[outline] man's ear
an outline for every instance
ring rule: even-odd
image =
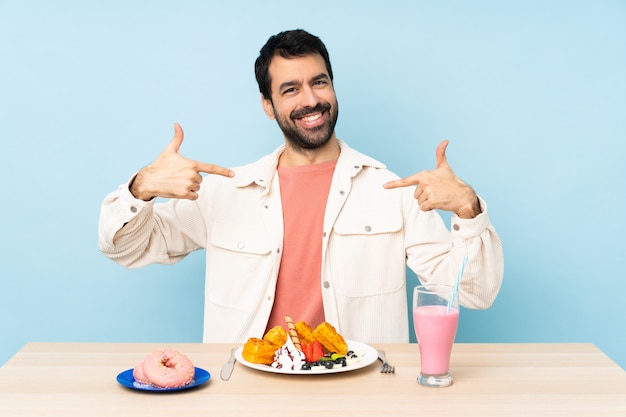
[[[275,116],[273,106],[271,100],[266,99],[261,93],[261,99],[264,111],[269,119],[274,120]]]

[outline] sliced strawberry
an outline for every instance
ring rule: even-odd
[[[322,343],[317,340],[316,340],[310,345],[311,347],[311,362],[314,362],[318,360],[324,356],[324,349]]]
[[[307,362],[313,362],[312,358],[311,360],[312,355],[312,351],[313,345],[305,342],[301,342],[301,349],[304,354],[305,358]]]

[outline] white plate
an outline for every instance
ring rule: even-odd
[[[338,366],[328,369],[322,366],[316,366],[309,370],[302,370],[280,369],[272,367],[268,365],[251,363],[244,359],[242,355],[243,346],[239,347],[235,353],[236,360],[245,366],[255,369],[271,373],[308,375],[315,374],[328,374],[346,372],[363,368],[368,366],[375,362],[378,356],[376,350],[370,346],[366,344],[349,340],[345,340],[348,345],[348,350],[363,354],[363,358],[358,362],[344,367]]]

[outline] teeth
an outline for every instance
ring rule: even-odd
[[[314,121],[320,118],[321,116],[321,114],[317,113],[317,114],[306,116],[302,118],[303,121],[309,123]]]

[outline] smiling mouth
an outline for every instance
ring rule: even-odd
[[[322,117],[322,113],[314,113],[316,114],[311,114],[300,118],[298,119],[306,123],[310,123],[314,122],[320,118]]]
[[[331,108],[330,104],[326,103],[319,103],[314,107],[310,107],[301,109],[294,111],[291,115],[292,120],[296,120],[301,122],[307,124],[313,123],[317,121]]]

